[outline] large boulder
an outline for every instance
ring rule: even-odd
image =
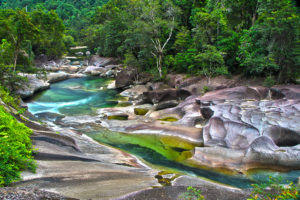
[[[60,68],[61,71],[64,71],[70,73],[75,73],[79,71],[80,70],[80,66],[68,65],[62,65]]]
[[[196,101],[200,108],[200,113],[208,122],[203,128],[204,149],[198,147],[192,160],[205,165],[230,168],[234,170],[246,171],[250,169],[257,168],[288,169],[300,169],[299,147],[300,141],[300,126],[298,122],[300,121],[300,99],[297,99],[297,88],[292,87],[290,90],[277,90],[260,87],[237,87],[210,92],[201,97],[197,98]]]
[[[238,81],[239,81],[241,77],[239,76],[234,76],[230,78],[224,76],[220,76],[211,78],[210,82],[208,82],[206,77],[197,76],[195,77],[186,77],[186,75],[182,74],[171,74],[167,76],[169,80],[169,85],[172,87],[188,90],[190,92],[194,95],[201,94],[205,92],[207,91],[205,90],[215,90],[234,87],[238,85]]]
[[[28,83],[23,85],[23,87],[16,92],[22,99],[32,97],[36,92],[48,89],[50,86],[50,85],[46,80],[40,79],[35,75],[31,74],[22,74],[22,76],[27,78],[28,79]]]
[[[146,92],[143,93],[143,98],[144,102],[156,104],[163,101],[173,100],[177,100],[179,101],[184,100],[192,94],[188,91],[181,89],[164,89],[162,90],[157,90]]]
[[[84,71],[83,73],[88,74],[95,76],[99,75],[104,72],[104,69],[101,67],[92,66],[88,66]]]
[[[135,99],[139,97],[141,97],[139,96],[143,94],[143,93],[148,91],[148,88],[144,85],[136,85],[124,91],[120,94],[122,96],[129,97],[133,99]]]
[[[47,77],[48,83],[53,83],[65,80],[69,78],[69,74],[68,74],[64,72],[58,72],[56,73],[51,73],[47,74]]]
[[[274,90],[279,92],[283,94],[285,98],[290,99],[300,99],[300,85],[284,85],[280,86],[276,86],[272,88]]]
[[[121,89],[125,88],[129,86],[135,82],[137,77],[138,72],[137,71],[135,68],[128,67],[123,69],[118,73],[116,77],[116,88]]]
[[[99,67],[104,67],[104,66],[117,64],[117,59],[109,57],[101,57],[97,55],[93,55],[93,57],[92,55],[89,61],[89,65],[91,65]]]

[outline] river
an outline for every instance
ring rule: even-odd
[[[153,168],[163,171],[181,174],[187,174],[193,176],[197,176],[217,182],[242,188],[247,188],[254,183],[267,181],[269,176],[278,176],[283,177],[283,181],[295,181],[300,175],[300,171],[293,171],[285,173],[266,171],[257,171],[248,175],[239,174],[235,175],[228,175],[210,170],[200,169],[186,166],[179,162],[175,162],[172,158],[177,156],[178,152],[175,150],[165,149],[160,145],[158,136],[144,135],[130,135],[122,133],[114,132],[105,129],[99,126],[90,125],[82,127],[75,124],[69,127],[85,134],[91,137],[99,142],[122,150],[136,156],[147,165]],[[89,77],[83,78],[66,80],[58,83],[52,84],[51,88],[36,95],[27,102],[29,111],[41,121],[56,126],[66,126],[62,122],[64,117],[91,118],[97,118],[97,109],[118,106],[118,100],[123,99],[119,95],[119,91],[105,88],[111,80],[101,78]]]

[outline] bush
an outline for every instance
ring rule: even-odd
[[[180,197],[184,200],[205,200],[204,196],[201,194],[201,190],[193,187],[191,186],[190,185],[187,189],[187,192],[186,192]]]
[[[280,184],[282,178],[278,178],[270,177],[269,181],[267,183],[261,184],[253,184],[253,190],[251,194],[251,198],[247,200],[296,200],[300,198],[300,187],[299,185],[295,185],[292,181],[289,185],[285,187],[285,186]]]
[[[265,87],[269,87],[269,88],[275,85],[276,84],[276,80],[273,78],[275,77],[269,76],[264,80],[264,85]]]
[[[31,130],[23,124],[18,122],[15,118],[5,111],[4,107],[0,105],[0,186],[6,186],[15,181],[20,180],[20,171],[27,169],[34,171],[36,166],[32,156],[32,146],[31,141],[29,136],[33,133]]]

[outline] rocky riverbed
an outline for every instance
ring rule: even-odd
[[[279,171],[300,170],[300,89],[299,85],[279,86],[271,88],[260,87],[250,82],[248,86],[241,86],[240,77],[212,79],[210,84],[200,78],[184,78],[178,75],[170,75],[170,80],[167,84],[151,82],[151,78],[147,75],[137,75],[136,70],[129,68],[122,70],[122,65],[118,65],[114,59],[94,56],[89,61],[71,62],[64,60],[57,62],[44,63],[43,66],[49,71],[47,80],[39,79],[28,74],[29,86],[19,92],[23,98],[28,98],[36,92],[49,88],[51,83],[71,78],[89,75],[114,78],[117,80],[99,89],[116,88],[121,89],[123,98],[116,99],[119,106],[115,107],[95,109],[93,115],[69,116],[58,114],[53,115],[51,123],[56,125],[50,128],[29,124],[34,131],[33,141],[38,150],[36,157],[39,166],[37,174],[24,173],[22,182],[17,183],[16,186],[32,186],[51,191],[70,197],[82,199],[112,199],[116,198],[135,199],[144,199],[149,195],[153,197],[165,195],[166,199],[179,198],[179,194],[184,192],[184,188],[190,185],[201,186],[208,199],[212,199],[210,186],[225,196],[238,195],[243,199],[248,195],[247,191],[205,182],[197,178],[191,181],[189,177],[180,175],[182,182],[174,181],[173,186],[178,188],[164,188],[153,190],[147,189],[161,185],[157,178],[159,170],[151,168],[144,164],[136,157],[122,151],[98,143],[84,134],[88,132],[90,137],[97,139],[94,130],[99,130],[105,128],[116,133],[116,137],[126,138],[119,145],[129,141],[151,149],[175,162],[179,162],[187,167],[203,169],[232,174],[245,174],[258,169],[271,169]],[[204,86],[212,91],[204,94]],[[137,191],[141,191],[124,197],[120,196]],[[107,142],[113,134],[109,132]],[[70,88],[75,91],[83,88]],[[45,116],[49,123],[49,115]],[[132,86],[135,82],[139,85]]]

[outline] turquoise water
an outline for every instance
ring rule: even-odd
[[[218,182],[242,188],[250,187],[251,184],[258,182],[263,182],[267,181],[269,176],[282,177],[284,182],[289,181],[296,181],[300,175],[300,171],[294,171],[287,173],[283,173],[267,171],[259,171],[248,176],[242,175],[227,175],[208,170],[199,169],[186,166],[178,162],[172,161],[165,157],[175,155],[182,153],[172,149],[165,149],[157,137],[147,136],[133,136],[125,134],[99,129],[84,133],[98,141],[120,149],[135,155],[146,162],[151,164],[152,167],[156,167],[160,169],[203,177]],[[117,105],[118,91],[105,89],[110,80],[92,77],[84,77],[86,78],[72,79],[53,84],[49,90],[42,92],[38,94],[28,102],[28,107],[30,112],[42,120],[48,120],[52,118],[67,116],[95,115],[98,108],[112,107]]]
[[[116,98],[118,94],[116,90],[105,90],[100,88],[108,84],[109,80],[107,79],[102,79],[91,77],[85,77],[83,78],[75,79],[71,79],[57,83],[53,84],[50,89],[43,92],[35,96],[28,104],[29,111],[34,115],[42,113],[53,113],[65,115],[93,115],[97,109],[102,108],[115,106],[119,102],[112,100]]]

